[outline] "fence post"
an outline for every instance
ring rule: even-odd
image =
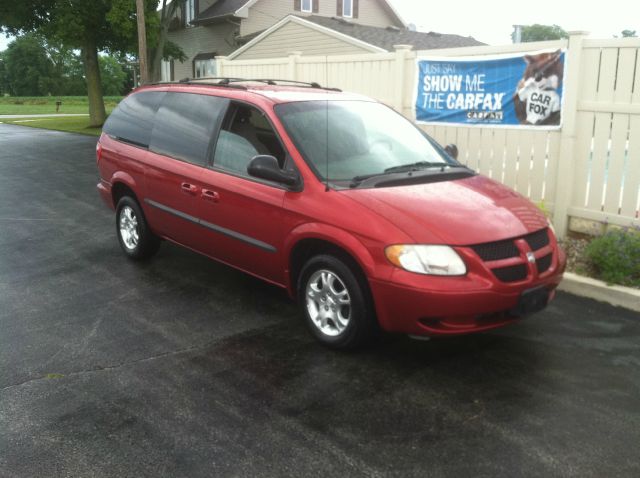
[[[399,113],[403,114],[405,93],[404,89],[405,83],[405,79],[406,59],[409,53],[412,49],[412,45],[405,45],[401,44],[399,45],[394,45],[395,53],[395,78],[394,101],[394,107]]]
[[[302,55],[302,51],[293,51],[288,54],[288,79],[293,81],[297,81],[297,65],[299,57]]]
[[[217,56],[216,59],[216,76],[221,77],[221,78],[225,76],[224,74],[225,64],[227,60],[228,56]]]
[[[576,122],[579,92],[581,65],[581,58],[583,49],[582,42],[589,32],[581,31],[569,32],[568,47],[565,68],[564,91],[564,101],[557,174],[555,185],[556,189],[553,220],[558,236],[562,239],[567,232],[569,219],[568,210],[571,204],[573,189],[572,173],[575,163]]]

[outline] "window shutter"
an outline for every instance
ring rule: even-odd
[[[301,11],[301,0],[294,0],[294,11]]]
[[[174,60],[171,60],[170,63],[170,76],[169,80],[171,81],[175,81],[175,65]]]
[[[337,0],[337,15],[338,17],[342,17],[343,13],[343,0]]]
[[[321,0],[312,0],[312,12],[314,13],[318,13],[319,11],[319,1]]]
[[[358,18],[359,12],[359,0],[353,0],[353,2],[352,6],[353,10],[352,14],[353,18]]]

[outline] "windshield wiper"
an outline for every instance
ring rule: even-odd
[[[362,182],[369,179],[380,176],[384,176],[389,174],[416,171],[429,168],[442,168],[443,171],[445,166],[451,166],[447,163],[438,163],[423,161],[414,163],[386,168],[383,172],[357,176],[351,179],[350,187],[355,188]]]
[[[396,166],[385,169],[383,173],[407,172],[412,171],[423,169],[432,168],[436,168],[440,167],[443,168],[447,166],[451,166],[450,164],[442,162],[436,162],[420,161],[418,162]]]
[[[476,173],[470,168],[461,164],[440,163],[421,161],[405,165],[396,166],[385,169],[382,173],[376,173],[365,175],[355,176],[351,181],[349,187],[354,188],[360,185],[364,181],[376,177],[386,176],[390,174],[407,172],[409,173],[431,168],[440,168],[440,172],[444,172],[445,168],[454,169],[465,169],[473,173]]]

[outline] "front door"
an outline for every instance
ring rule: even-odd
[[[283,207],[286,189],[276,184],[271,184],[248,176],[247,167],[253,157],[260,154],[275,156],[283,167],[286,160],[286,153],[277,135],[265,115],[256,108],[241,103],[232,103],[224,119],[215,150],[212,169],[205,170],[202,176],[202,195],[199,207],[199,214],[206,236],[205,252],[222,261],[276,283],[282,284],[286,283],[284,275],[286,259],[283,252],[285,234],[293,227],[293,219]]]

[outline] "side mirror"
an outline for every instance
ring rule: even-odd
[[[459,152],[457,146],[454,144],[448,144],[444,149],[447,154],[453,158],[457,160]]]
[[[279,167],[277,159],[275,157],[268,155],[259,155],[252,158],[247,168],[248,174],[254,177],[283,184],[292,189],[297,189],[300,185],[300,178],[297,172],[283,170]]]

